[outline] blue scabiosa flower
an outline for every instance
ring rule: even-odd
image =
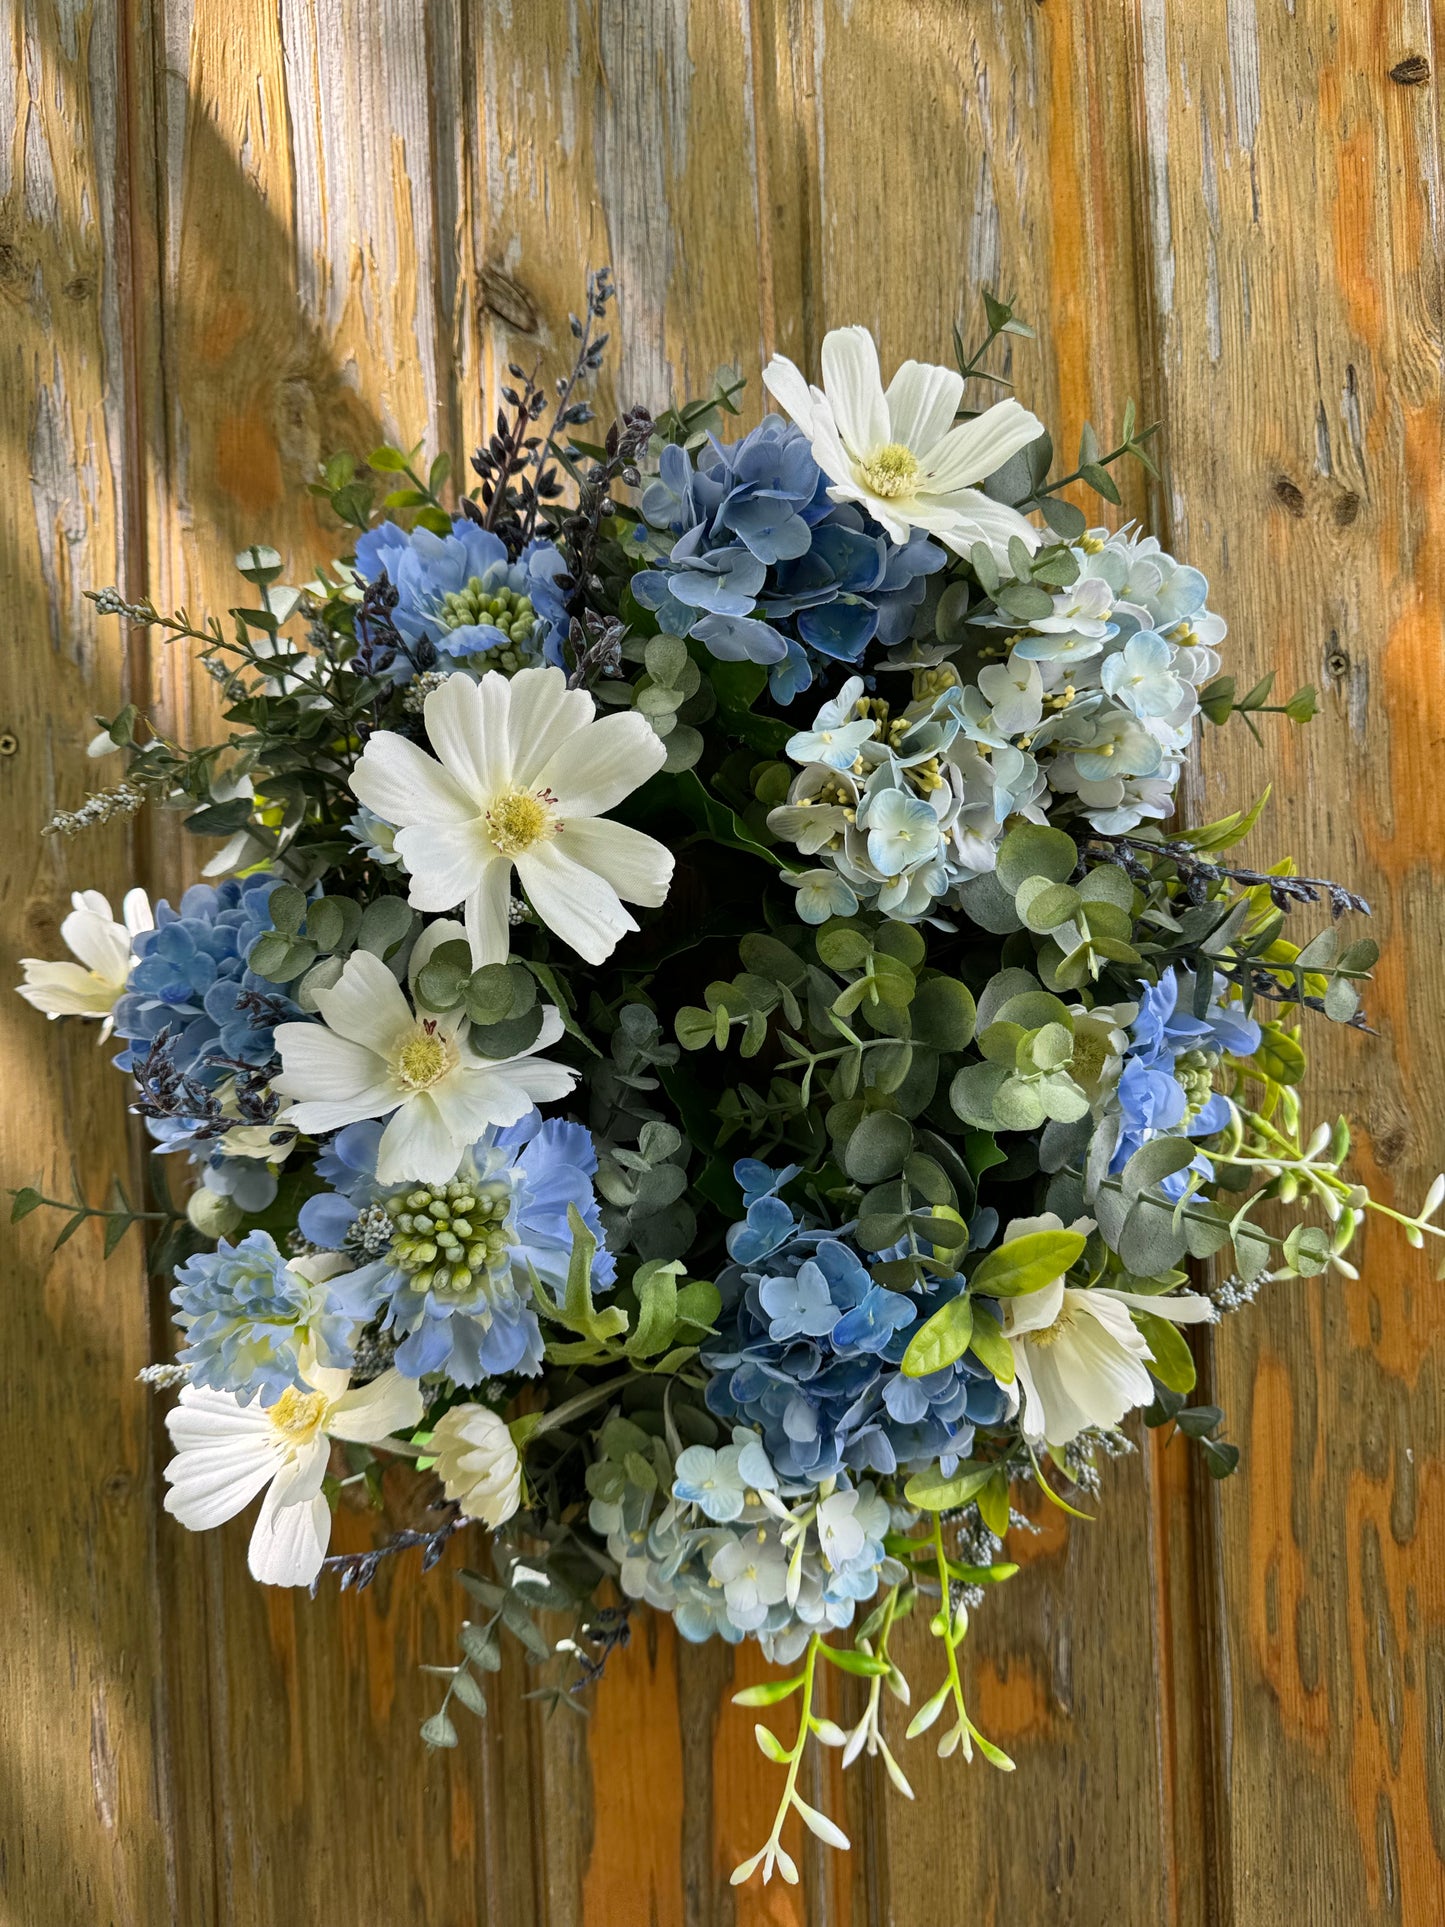
[[[215,1251],[198,1254],[177,1269],[172,1299],[188,1343],[179,1355],[195,1385],[232,1393],[245,1404],[258,1397],[263,1405],[273,1404],[289,1388],[306,1389],[301,1363],[339,1369],[352,1364],[351,1333],[372,1312],[377,1292],[376,1269],[346,1271],[344,1260],[284,1259],[269,1234],[255,1230],[234,1247],[222,1239]]]
[[[899,1369],[911,1328],[959,1289],[959,1280],[945,1280],[913,1295],[875,1285],[866,1263],[846,1240],[846,1229],[835,1233],[809,1228],[775,1195],[755,1195],[744,1220],[729,1232],[730,1265],[717,1280],[723,1299],[718,1338],[704,1347],[703,1360],[714,1374],[705,1393],[710,1410],[725,1420],[757,1428],[778,1475],[786,1484],[815,1483],[849,1470],[889,1473],[940,1457],[949,1464],[968,1454],[977,1424],[997,1422],[1004,1414],[1004,1394],[982,1367],[967,1359],[927,1378],[906,1378]]]
[[[396,680],[405,682],[418,667],[430,666],[433,650],[439,667],[458,666],[478,674],[493,668],[508,673],[546,661],[561,666],[561,638],[566,628],[565,598],[557,579],[566,572],[564,559],[552,543],[534,539],[513,562],[499,537],[462,515],[445,537],[420,527],[408,533],[389,521],[361,535],[356,548],[356,572],[367,585],[378,581],[384,571],[399,597],[390,619],[413,655],[399,657],[390,670]]]
[[[379,1186],[374,1176],[381,1126],[369,1122],[344,1128],[317,1162],[318,1173],[336,1188],[306,1200],[298,1224],[309,1241],[377,1266],[384,1327],[399,1336],[396,1366],[410,1377],[442,1372],[462,1386],[511,1371],[535,1374],[541,1365],[543,1339],[531,1301],[531,1273],[561,1301],[574,1242],[567,1212],[574,1205],[599,1242],[592,1282],[603,1289],[615,1280],[615,1263],[606,1249],[592,1179],[597,1167],[595,1148],[585,1127],[561,1120],[543,1122],[536,1111],[515,1127],[489,1133],[466,1154],[455,1178],[444,1185]]]
[[[802,430],[773,415],[733,446],[710,439],[695,460],[677,445],[663,449],[658,477],[643,493],[641,512],[656,536],[642,545],[653,565],[632,577],[633,593],[668,632],[697,636],[717,658],[766,664],[774,699],[786,704],[811,684],[813,660],[856,662],[874,637],[887,646],[904,640],[925,590],[925,577],[944,566],[947,556],[920,532],[896,544],[855,506],[834,504]]]

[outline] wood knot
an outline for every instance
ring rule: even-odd
[[[1431,72],[1429,60],[1421,54],[1413,54],[1404,58],[1390,69],[1390,79],[1400,86],[1417,86],[1425,83],[1430,77]]]
[[[521,284],[498,268],[487,266],[482,269],[480,276],[482,306],[517,331],[526,334],[535,334],[538,329],[538,313],[532,298]]]
[[[90,299],[96,293],[96,280],[93,275],[81,273],[71,278],[64,284],[62,292],[67,299],[79,303]]]
[[[1292,517],[1303,518],[1306,511],[1305,497],[1296,483],[1286,476],[1279,476],[1272,485],[1272,492]]]
[[[1361,497],[1355,491],[1345,490],[1336,498],[1331,511],[1335,525],[1340,528],[1347,528],[1357,519],[1361,506]]]

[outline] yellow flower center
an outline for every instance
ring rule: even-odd
[[[514,857],[556,834],[560,827],[555,814],[556,798],[550,790],[531,792],[513,789],[495,798],[486,813],[487,831],[495,847],[503,856]]]
[[[434,1020],[425,1020],[401,1047],[396,1056],[394,1068],[400,1081],[413,1090],[424,1090],[439,1081],[453,1065],[454,1053],[448,1040],[439,1035]]]
[[[920,473],[920,465],[913,451],[904,444],[888,443],[878,449],[860,465],[861,479],[874,494],[885,499],[891,499],[911,492]]]
[[[1065,1306],[1053,1324],[1043,1329],[1026,1334],[1028,1343],[1046,1348],[1050,1347],[1059,1342],[1075,1323],[1075,1314],[1072,1309]]]
[[[270,1421],[289,1443],[300,1446],[309,1443],[321,1428],[329,1401],[321,1391],[304,1391],[289,1386],[269,1411]]]

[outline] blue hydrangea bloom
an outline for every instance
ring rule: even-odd
[[[615,1261],[607,1250],[593,1184],[598,1159],[589,1133],[583,1126],[533,1112],[516,1126],[489,1132],[466,1154],[452,1188],[459,1186],[485,1203],[495,1229],[487,1259],[459,1281],[418,1287],[419,1272],[405,1242],[404,1215],[418,1185],[380,1186],[374,1177],[381,1124],[365,1122],[341,1130],[316,1162],[318,1174],[334,1188],[306,1200],[297,1219],[303,1236],[316,1245],[375,1262],[384,1327],[400,1336],[395,1365],[409,1377],[442,1372],[463,1386],[509,1372],[538,1373],[542,1360],[542,1336],[531,1299],[530,1270],[561,1302],[573,1245],[567,1207],[574,1205],[599,1242],[592,1275],[594,1286],[607,1289],[615,1280]]]
[[[565,598],[557,579],[565,573],[565,560],[553,543],[534,539],[513,562],[499,536],[460,515],[444,537],[422,527],[409,532],[388,521],[361,535],[356,546],[356,573],[369,584],[384,572],[399,596],[391,619],[414,657],[399,656],[389,667],[394,681],[407,681],[418,666],[428,666],[433,650],[444,668],[448,662],[479,667],[497,666],[497,652],[513,651],[518,666],[543,662],[562,665],[561,641],[567,626]],[[477,603],[500,596],[514,608],[514,598],[528,599],[535,621],[528,635],[500,628],[495,621],[478,617]]]
[[[1110,1167],[1116,1173],[1149,1138],[1170,1132],[1203,1139],[1225,1128],[1230,1114],[1225,1096],[1209,1089],[1213,1068],[1224,1055],[1249,1056],[1260,1045],[1260,1027],[1237,1006],[1221,1001],[1229,986],[1217,977],[1210,1002],[1202,1018],[1194,1016],[1195,976],[1176,967],[1143,991],[1116,1093],[1122,1129]],[[1161,1188],[1171,1197],[1182,1196],[1191,1169],[1208,1178],[1213,1171],[1203,1154],[1190,1167],[1164,1180]]]
[[[353,1362],[350,1337],[357,1324],[371,1314],[376,1282],[366,1270],[347,1272],[329,1280],[308,1277],[287,1262],[268,1233],[255,1230],[234,1247],[222,1239],[215,1251],[197,1254],[176,1269],[177,1284],[171,1295],[188,1342],[178,1357],[189,1366],[194,1384],[233,1393],[246,1404],[258,1396],[264,1406],[274,1403],[288,1387],[303,1386],[300,1367],[302,1348],[322,1367],[347,1367]]]
[[[1004,1414],[1005,1396],[985,1369],[969,1358],[924,1379],[905,1378],[899,1369],[912,1327],[962,1288],[955,1277],[911,1295],[878,1286],[843,1229],[833,1232],[808,1227],[773,1192],[760,1193],[757,1163],[748,1159],[735,1175],[752,1196],[745,1219],[727,1235],[731,1263],[717,1280],[723,1298],[718,1337],[703,1348],[703,1359],[713,1373],[705,1398],[718,1417],[757,1427],[774,1467],[786,1482],[815,1482],[845,1469],[889,1473],[939,1457],[949,1467],[971,1449],[975,1425],[996,1423]]]
[[[115,1029],[129,1047],[114,1060],[121,1069],[134,1070],[164,1030],[167,1065],[192,1084],[212,1093],[235,1075],[237,1065],[264,1068],[274,1058],[274,1025],[302,1014],[273,984],[250,973],[245,962],[256,939],[271,927],[268,898],[280,879],[268,871],[213,884],[197,884],[185,892],[177,909],[162,901],[156,906],[156,927],[135,938],[136,961],[115,1011]],[[275,1182],[262,1158],[226,1158],[209,1139],[197,1139],[198,1118],[147,1119],[149,1132],[168,1151],[187,1151],[207,1168],[209,1186],[234,1196],[244,1210],[263,1210],[275,1194]]]
[[[750,660],[768,666],[774,699],[787,704],[811,684],[813,659],[857,662],[871,639],[889,647],[905,638],[925,591],[925,577],[946,565],[946,555],[920,532],[903,545],[894,544],[854,505],[834,505],[802,430],[771,415],[739,442],[728,446],[710,438],[695,460],[676,444],[663,449],[658,477],[644,492],[641,512],[650,529],[672,536],[672,546],[632,578],[633,593],[669,633],[696,635],[719,660]]]

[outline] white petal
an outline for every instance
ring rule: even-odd
[[[915,497],[909,505],[912,523],[935,535],[958,554],[966,556],[975,542],[984,541],[1000,561],[1005,561],[1010,538],[1018,537],[1032,555],[1042,540],[1041,532],[1015,509],[974,490],[961,490],[948,497],[925,495]]]
[[[865,457],[889,441],[889,416],[881,380],[876,344],[868,330],[858,325],[829,331],[823,341],[821,358],[824,386],[836,426],[847,449],[856,457]]]
[[[49,1015],[100,1017],[110,1012],[116,1000],[115,987],[100,982],[93,974],[79,963],[21,959],[27,982],[17,987],[18,994],[33,1007]]]
[[[248,1562],[252,1575],[261,1583],[285,1586],[309,1586],[320,1571],[329,1541],[331,1514],[326,1500],[320,1496],[292,1505],[279,1504],[276,1485],[266,1495],[251,1538]],[[319,1441],[323,1455],[325,1451],[324,1441]]]
[[[564,745],[594,720],[594,700],[583,690],[567,690],[561,669],[550,666],[519,671],[511,680],[511,707],[509,725],[514,784],[527,790],[544,786],[546,767],[561,754]]]
[[[890,425],[890,439],[926,456],[951,428],[964,389],[963,377],[955,369],[908,360],[900,365],[886,391]]]
[[[110,984],[123,984],[128,974],[131,950],[129,931],[109,917],[108,912],[103,917],[88,909],[72,911],[61,923],[60,934],[67,947],[103,981]]]
[[[480,816],[465,824],[428,823],[399,830],[393,844],[410,874],[409,904],[422,912],[450,911],[475,889],[481,872],[498,856]]]
[[[808,383],[794,363],[786,357],[774,354],[764,370],[761,378],[765,389],[804,432],[810,435],[814,406]]]
[[[610,714],[571,736],[536,776],[536,788],[548,787],[557,798],[557,813],[564,819],[599,815],[614,807],[661,768],[666,759],[666,746],[642,716],[630,712]]]
[[[374,732],[352,771],[349,787],[361,802],[390,824],[402,826],[440,822],[464,823],[477,815],[477,804],[439,762],[415,744],[389,731]]]
[[[282,1070],[272,1079],[275,1090],[300,1102],[315,1102],[352,1107],[380,1102],[385,1107],[396,1100],[387,1066],[377,1053],[319,1025],[295,1023],[277,1026],[276,1041],[282,1060]],[[374,1114],[362,1108],[357,1116]]]
[[[330,1435],[345,1440],[372,1442],[419,1424],[423,1413],[423,1403],[417,1382],[390,1368],[370,1383],[347,1392],[327,1414],[327,1430]]]
[[[814,411],[811,445],[813,458],[834,486],[828,491],[832,500],[852,499],[872,503],[870,494],[859,486],[855,478],[853,466],[839,434],[830,409],[824,400]],[[839,494],[837,490],[848,490],[848,498]]]
[[[451,675],[426,697],[423,710],[426,732],[440,763],[479,807],[511,782],[508,717],[510,701],[508,679],[497,671],[488,671],[477,684],[465,675]],[[464,891],[449,900],[456,903]]]
[[[571,1093],[578,1075],[570,1068],[543,1057],[518,1057],[470,1067],[437,1089],[436,1102],[455,1134],[464,1145],[474,1142],[489,1125],[506,1126],[519,1122],[536,1105],[561,1101]]]
[[[386,1058],[398,1048],[416,1022],[396,979],[383,961],[370,952],[357,950],[348,959],[336,985],[316,993],[316,1005],[330,1031]]]
[[[562,835],[562,851],[606,880],[622,900],[656,908],[665,902],[674,868],[674,855],[659,841],[628,825],[606,818],[578,818],[566,822]]]
[[[187,1386],[166,1421],[176,1453],[164,1471],[169,1487],[164,1508],[192,1531],[215,1527],[240,1512],[274,1475],[284,1461],[285,1449],[266,1413],[259,1405],[243,1406],[233,1395]]]
[[[956,425],[931,452],[919,486],[919,493],[945,494],[974,485],[996,472],[1013,455],[1043,434],[1042,423],[1016,400],[1011,397],[991,407],[972,420]]]
[[[1131,1309],[1146,1312],[1180,1323],[1211,1322],[1214,1316],[1214,1307],[1209,1299],[1198,1294],[1185,1293],[1169,1296],[1132,1293],[1108,1287],[1099,1287],[1106,1295]]]
[[[506,961],[510,950],[510,930],[509,909],[511,898],[512,863],[498,854],[495,861],[484,869],[476,886],[468,896],[465,909],[465,930],[471,945],[473,964],[479,966]]]
[[[154,913],[145,889],[137,885],[126,893],[123,903],[122,917],[127,930],[134,935],[154,928]]]
[[[442,1185],[454,1177],[468,1143],[481,1132],[456,1137],[449,1128],[435,1099],[443,1087],[438,1085],[433,1091],[421,1092],[406,1099],[383,1131],[378,1150],[377,1179],[383,1185],[415,1181]],[[450,1085],[466,1073],[454,1072],[446,1081]]]
[[[1018,1295],[1004,1301],[1005,1331],[1009,1337],[1049,1328],[1055,1323],[1065,1302],[1065,1287],[1061,1277],[1035,1291]]]
[[[625,911],[615,890],[604,878],[565,855],[556,841],[535,846],[517,860],[518,875],[539,918],[589,963],[600,964],[612,953],[621,937],[638,928],[633,918]]]

